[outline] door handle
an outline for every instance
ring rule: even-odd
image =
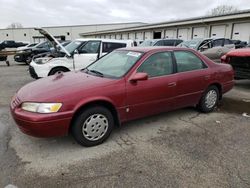
[[[206,75],[205,77],[204,75],[205,80],[208,80],[212,77],[210,75]]]
[[[168,86],[169,87],[175,87],[176,86],[176,82],[171,82],[173,83],[169,83]]]

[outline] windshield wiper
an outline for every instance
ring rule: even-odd
[[[89,72],[93,73],[102,77],[104,76],[104,74],[96,70],[88,70],[87,68],[88,72]]]

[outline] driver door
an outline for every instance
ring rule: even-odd
[[[95,61],[96,61],[99,56],[100,52],[100,49],[101,41],[89,41],[79,48],[78,49],[78,54],[74,54],[75,68],[76,70],[80,70],[86,67]]]

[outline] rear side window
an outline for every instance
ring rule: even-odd
[[[191,52],[181,51],[175,51],[174,54],[176,59],[177,67],[177,71],[180,72],[184,72],[206,68],[206,65],[195,55]]]
[[[173,40],[164,40],[164,46],[175,46],[175,41]]]
[[[234,41],[228,40],[230,39],[225,39],[224,44],[225,45],[235,44],[232,42]]]
[[[214,40],[213,42],[213,46],[216,47],[223,46],[223,39],[217,39],[219,40]]]
[[[106,53],[112,52],[114,50],[119,48],[123,48],[126,47],[126,43],[117,43],[103,42],[103,52]]]
[[[157,77],[172,74],[173,72],[173,66],[172,57],[170,52],[161,52],[152,55],[142,63],[142,65],[138,68],[137,72],[142,72],[147,73],[149,77]]]

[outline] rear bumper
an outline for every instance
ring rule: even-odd
[[[222,87],[222,94],[223,94],[229,91],[234,87],[235,83],[234,81],[229,81],[231,82],[224,83]]]

